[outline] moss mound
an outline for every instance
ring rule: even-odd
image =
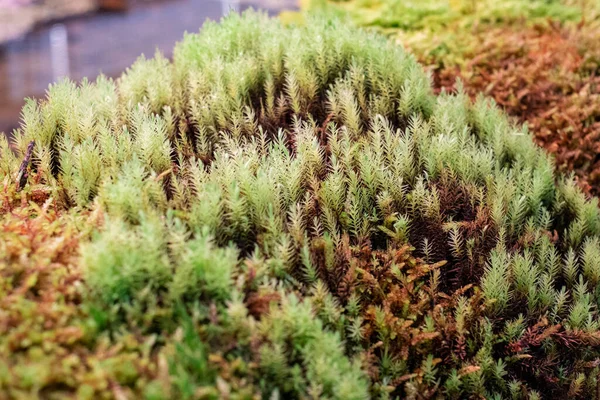
[[[482,0],[474,2],[470,0],[299,0],[303,11],[325,13],[348,19],[359,26],[366,26],[391,35],[397,39],[400,44],[409,48],[429,63],[449,66],[464,65],[473,57],[472,52],[479,49],[481,39],[473,36],[500,27],[510,27],[521,28],[550,21],[557,25],[564,23],[577,23],[583,20],[590,21],[597,19],[600,9],[595,1],[557,0],[508,0],[501,2],[490,0]],[[304,18],[301,13],[290,11],[281,13],[284,21],[300,21]]]
[[[508,0],[501,2],[490,0],[482,0],[475,2],[468,0],[299,0],[303,11],[326,13],[346,18],[359,26],[368,26],[396,37],[401,44],[410,48],[430,63],[451,66],[466,64],[473,57],[472,52],[479,49],[481,39],[473,36],[500,27],[510,27],[521,28],[552,21],[555,27],[563,23],[577,23],[599,19],[600,11],[597,2],[584,0]],[[298,21],[303,19],[301,12],[282,12],[281,18],[286,21]]]
[[[300,28],[287,28],[261,14],[249,13],[206,24],[199,35],[188,35],[176,47],[173,63],[160,56],[139,60],[118,80],[53,84],[45,101],[29,101],[23,111],[23,126],[15,135],[16,157],[3,142],[0,168],[3,235],[15,244],[27,238],[56,237],[58,247],[70,243],[63,257],[42,247],[23,252],[1,245],[3,292],[34,303],[63,279],[26,279],[33,267],[58,264],[78,277],[78,294],[63,295],[69,315],[53,325],[72,334],[52,347],[18,336],[1,336],[0,388],[14,398],[20,395],[173,398],[518,398],[593,397],[599,384],[600,326],[597,310],[600,299],[600,212],[571,182],[553,174],[552,160],[533,143],[525,128],[513,125],[493,104],[482,98],[473,104],[464,93],[433,95],[428,77],[415,59],[383,38],[346,27],[335,21],[314,20]],[[80,374],[50,374],[37,383],[17,379],[58,351]],[[7,333],[24,327],[30,320],[11,316],[0,327]],[[31,142],[35,143],[28,174],[16,174]]]
[[[554,155],[559,171],[574,173],[581,188],[587,193],[597,196],[600,192],[600,159],[597,155],[600,130],[600,97],[597,89],[600,47],[600,3],[593,1],[554,0],[550,1],[526,0],[513,0],[501,2],[482,0],[476,2],[460,0],[447,1],[375,0],[302,0],[302,8],[306,11],[344,15],[350,23],[384,32],[417,56],[433,73],[434,90],[453,90],[457,79],[463,80],[465,92],[474,97],[481,93],[489,95],[512,117],[523,123],[527,123],[537,142]],[[303,14],[296,12],[284,12],[280,18],[287,21],[301,21]]]

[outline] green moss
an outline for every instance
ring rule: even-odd
[[[414,58],[381,37],[350,28],[335,20],[314,19],[302,27],[287,28],[261,14],[251,13],[226,17],[221,23],[207,23],[199,34],[187,35],[176,47],[172,63],[161,57],[141,59],[116,82],[102,78],[96,83],[52,85],[46,100],[28,102],[15,141],[20,157],[31,140],[36,142],[29,184],[22,193],[11,192],[3,208],[41,192],[53,196],[55,207],[88,217],[100,227],[77,247],[76,262],[84,276],[83,302],[96,321],[98,335],[125,352],[114,361],[93,363],[92,370],[109,374],[109,394],[125,390],[156,398],[214,398],[225,397],[342,398],[442,396],[453,398],[590,396],[596,386],[599,328],[596,254],[599,250],[600,212],[569,180],[554,174],[551,158],[534,145],[525,127],[513,125],[490,101],[480,98],[473,104],[463,92],[433,96],[428,76]],[[0,177],[12,186],[18,160],[9,160]]]
[[[550,18],[562,20],[575,20],[580,19],[585,11],[583,7],[593,8],[591,2],[578,2],[567,0],[510,0],[502,2],[487,0],[474,2],[469,0],[368,0],[307,0],[302,3],[307,8],[312,9],[321,8],[346,12],[357,22],[361,25],[370,25],[384,28],[398,28],[407,30],[434,29],[457,23],[464,26],[470,27],[478,23],[516,22],[520,19],[540,19]]]
[[[545,24],[549,21],[558,25],[597,20],[600,15],[600,9],[596,1],[550,0],[507,0],[503,1],[485,0],[474,1],[470,0],[300,0],[302,12],[288,11],[282,13],[281,18],[287,23],[301,23],[304,19],[304,12],[323,14],[342,18],[358,26],[367,27],[389,35],[400,45],[409,49],[428,64],[438,67],[448,67],[465,66],[471,59],[479,54],[486,33],[499,27],[521,29],[538,24]],[[493,31],[489,38],[504,34]]]

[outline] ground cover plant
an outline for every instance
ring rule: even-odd
[[[600,164],[598,160],[600,128],[600,94],[598,87],[599,48],[600,28],[598,24],[585,23],[580,25],[560,26],[539,25],[531,28],[515,29],[500,29],[476,35],[481,44],[476,53],[471,52],[466,55],[472,60],[462,67],[445,67],[435,69],[437,87],[451,90],[458,77],[465,83],[465,90],[474,96],[482,92],[492,97],[511,115],[528,124],[538,143],[555,156],[557,164],[564,172],[573,171],[583,189],[595,195],[600,194]]]
[[[338,21],[317,18],[300,27],[286,27],[264,15],[250,12],[205,25],[199,34],[188,35],[176,46],[172,62],[159,55],[140,59],[116,81],[100,78],[95,82],[53,84],[44,100],[29,100],[23,111],[23,125],[14,135],[15,155],[4,140],[0,146],[1,215],[0,268],[0,393],[9,398],[319,398],[342,399],[387,398],[594,398],[600,385],[600,290],[600,210],[569,178],[555,173],[552,158],[536,145],[525,127],[515,124],[490,101],[481,96],[473,103],[466,92],[434,94],[428,75],[412,56],[381,36],[351,28]]]
[[[600,26],[598,20],[598,2],[544,1],[477,2],[463,1],[377,1],[357,0],[336,2],[332,1],[310,0],[303,3],[305,9],[348,16],[356,24],[370,27],[388,34],[416,55],[432,72],[436,89],[453,90],[457,78],[461,79],[465,90],[473,99],[482,92],[491,97],[520,122],[528,124],[537,141],[556,157],[558,167],[563,171],[573,171],[585,192],[597,195],[600,189],[600,164],[597,158],[600,129],[598,114],[598,79]],[[298,14],[288,15],[283,19],[298,20]]]

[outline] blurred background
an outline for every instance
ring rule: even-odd
[[[217,20],[231,10],[241,11],[250,7],[263,9],[273,14],[295,7],[296,0],[0,0],[0,132],[8,133],[18,126],[20,111],[26,97],[41,97],[50,83],[65,77],[77,80],[87,77],[91,80],[101,73],[116,78],[141,55],[152,56],[157,48],[169,57],[175,43],[182,38],[185,31],[196,32],[207,19]]]

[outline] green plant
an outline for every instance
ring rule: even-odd
[[[553,20],[556,24],[578,22],[583,19],[590,21],[598,18],[600,10],[594,1],[560,0],[509,0],[501,2],[490,0],[471,1],[467,0],[300,0],[302,10],[312,13],[323,13],[344,18],[359,26],[366,26],[390,35],[401,45],[408,48],[429,64],[452,67],[466,64],[481,45],[481,39],[475,36],[498,27],[512,27],[521,28]],[[287,22],[298,22],[303,20],[303,14],[296,12],[283,12],[281,18]]]
[[[555,156],[558,169],[564,172],[574,172],[580,186],[589,194],[598,195],[600,183],[600,161],[597,157],[597,138],[600,131],[598,112],[599,98],[597,92],[598,48],[600,12],[599,2],[566,0],[546,1],[513,0],[500,2],[460,0],[444,1],[349,0],[345,1],[323,0],[306,0],[301,2],[304,11],[323,13],[344,16],[348,22],[385,33],[412,53],[432,71],[435,90],[453,91],[458,80],[472,99],[483,93],[491,97],[511,116],[528,125],[537,142]],[[302,21],[302,13],[285,11],[281,16],[284,21],[296,23]]]
[[[597,384],[599,327],[596,255],[600,230],[600,210],[567,179],[555,174],[551,159],[533,143],[526,128],[512,124],[492,102],[481,97],[473,104],[465,93],[433,95],[429,78],[414,58],[384,38],[350,28],[335,20],[315,19],[301,27],[287,28],[261,14],[251,12],[204,25],[200,34],[186,36],[176,47],[172,64],[160,56],[139,60],[116,83],[102,77],[96,84],[63,82],[51,87],[46,100],[28,102],[14,143],[20,157],[32,140],[36,144],[27,186],[18,193],[13,187],[19,158],[8,158],[0,170],[5,185],[4,210],[40,196],[53,196],[57,209],[94,216],[100,228],[77,248],[87,292],[83,301],[100,322],[99,327],[117,342],[122,331],[153,338],[157,356],[150,363],[157,372],[144,381],[121,379],[132,391],[144,385],[147,397],[202,398],[234,397],[339,398],[523,397],[591,396]]]

